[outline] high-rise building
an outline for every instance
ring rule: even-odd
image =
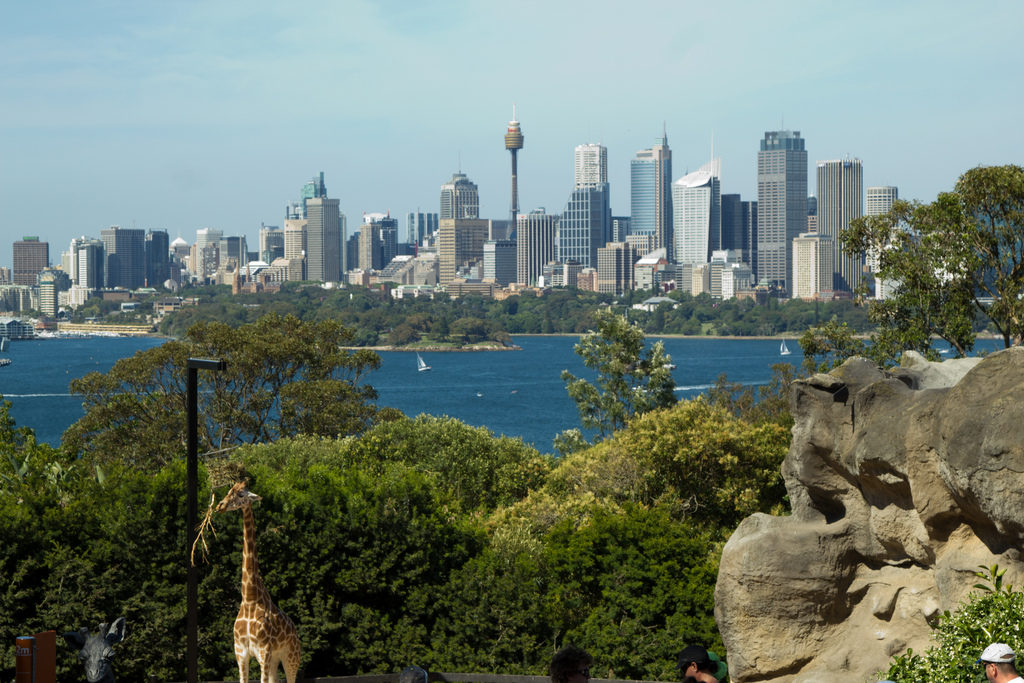
[[[13,243],[13,274],[13,284],[20,285],[35,286],[40,272],[49,266],[49,257],[48,242],[40,241],[38,236],[26,236],[21,240]]]
[[[597,250],[610,240],[611,232],[610,188],[606,182],[598,185],[579,186],[573,190],[558,223],[558,260],[564,262],[571,260],[578,262],[584,268],[597,266]]]
[[[864,215],[869,216],[874,216],[886,214],[892,207],[896,200],[898,200],[898,188],[895,186],[875,186],[866,188],[866,193],[865,210]]]
[[[545,213],[544,209],[538,209],[526,214],[520,214],[517,218],[517,261],[516,282],[531,286],[536,285],[543,272],[544,265],[556,259],[556,237],[558,222],[558,216]]]
[[[517,266],[516,241],[506,240],[487,240],[483,246],[483,279],[494,282],[505,287],[516,280]]]
[[[170,245],[168,233],[164,230],[150,230],[145,237],[146,284],[151,287],[162,286],[170,277]]]
[[[291,260],[294,259],[305,259],[307,247],[306,244],[306,237],[307,219],[295,218],[293,219],[285,219],[284,231],[284,258]]]
[[[633,288],[633,265],[638,255],[633,250],[629,244],[624,242],[613,242],[597,249],[597,292],[621,294],[625,291]]]
[[[743,226],[743,234],[742,261],[750,265],[755,284],[759,280],[756,268],[758,260],[758,214],[757,201],[741,201],[741,211]]]
[[[384,214],[364,214],[363,221],[359,234],[358,251],[358,268],[366,272],[373,271],[380,271],[384,266],[381,244],[381,227],[379,222],[373,219],[376,217],[383,218]]]
[[[225,267],[230,265],[234,268],[244,268],[248,262],[247,239],[243,236],[226,236],[221,238],[218,244],[220,259],[220,265]]]
[[[519,211],[519,207],[517,177],[517,152],[524,147],[524,138],[515,114],[515,108],[513,105],[513,116],[507,127],[504,139],[506,149],[510,151],[511,157],[511,193],[510,214],[512,222],[515,222]]]
[[[284,232],[277,226],[270,226],[262,224],[259,231],[259,260],[263,261],[268,264],[272,263],[275,259],[284,257]]]
[[[190,263],[190,269],[201,282],[214,275],[219,267],[219,244],[224,235],[222,230],[211,228],[201,228],[196,231],[195,253],[196,257],[194,264]]]
[[[307,215],[306,238],[306,275],[309,280],[324,282],[339,282],[341,278],[341,224],[339,206],[339,200],[321,196],[306,199]]]
[[[851,292],[861,283],[863,254],[850,255],[843,252],[841,233],[849,227],[850,221],[863,215],[864,198],[862,160],[855,159],[819,161],[817,165],[817,233],[832,237],[834,277],[832,290]]]
[[[655,236],[656,248],[666,248],[667,258],[672,259],[670,251],[673,241],[672,233],[673,223],[671,152],[667,142],[667,134],[663,131],[662,135],[650,149],[640,150],[631,162],[631,220],[630,231],[634,234],[651,234]]]
[[[486,219],[462,219],[442,218],[439,223],[438,244],[439,272],[439,284],[446,285],[454,281],[458,269],[472,262],[481,262],[483,258],[483,245],[488,240],[489,225]]]
[[[588,143],[576,147],[574,153],[574,188],[600,187],[608,184],[607,163],[607,148],[600,144]]]
[[[743,251],[743,221],[741,196],[737,194],[721,194],[721,249]]]
[[[609,241],[616,242],[622,242],[627,240],[631,234],[631,217],[625,216],[612,216],[611,221],[611,235]]]
[[[477,185],[468,179],[466,175],[459,172],[453,174],[449,181],[441,186],[439,219],[474,219],[479,218],[479,202]]]
[[[324,173],[320,172],[318,176],[314,176],[310,181],[304,184],[301,191],[300,200],[302,207],[302,218],[308,218],[308,200],[314,198],[325,198],[327,195],[324,179]]]
[[[673,183],[673,227],[675,240],[673,252],[678,263],[709,263],[712,250],[720,249],[722,224],[721,217],[720,168],[720,159],[715,159]]]
[[[758,187],[757,248],[756,275],[760,281],[789,293],[792,277],[792,257],[790,247],[791,241],[807,229],[807,154],[804,140],[798,131],[766,131],[757,156]]]
[[[118,226],[113,226],[108,229],[101,230],[101,238],[104,244],[106,263],[106,287],[111,288],[117,287],[133,289],[145,286],[146,265],[145,252],[145,231],[141,229],[125,229]]]
[[[792,241],[794,276],[791,298],[811,299],[818,297],[821,293],[831,290],[833,286],[834,259],[833,238],[829,235],[818,233],[803,233]]]
[[[407,226],[406,241],[411,244],[423,245],[427,240],[431,236],[437,232],[439,215],[438,213],[411,212],[407,214]]]

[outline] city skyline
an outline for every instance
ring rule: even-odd
[[[284,226],[284,208],[311,174],[324,171],[341,212],[354,221],[365,212],[436,212],[439,186],[459,170],[479,185],[481,217],[501,219],[509,214],[510,171],[504,138],[511,115],[520,121],[528,142],[517,156],[519,213],[542,207],[560,214],[573,188],[573,149],[589,142],[607,147],[611,210],[615,216],[630,214],[630,159],[666,131],[673,151],[673,182],[716,157],[722,157],[722,191],[756,199],[756,146],[767,130],[799,130],[807,143],[808,163],[854,155],[864,161],[864,186],[897,185],[903,198],[931,201],[971,166],[1021,162],[1024,135],[1014,119],[1024,96],[1010,84],[1024,63],[1012,34],[1024,16],[1024,5],[995,2],[980,9],[947,2],[826,6],[803,1],[780,8],[750,2],[717,9],[693,3],[596,3],[584,14],[569,3],[518,3],[514,12],[503,6],[455,2],[425,7],[355,1],[339,5],[292,8],[257,2],[153,6],[111,2],[59,3],[55,12],[24,4],[9,7],[0,34],[0,82],[8,95],[0,116],[0,227],[11,241],[33,234],[51,243],[51,263],[75,236],[96,236],[110,225],[166,232],[193,241],[196,229],[208,227],[255,242],[260,223]],[[628,36],[645,35],[653,12],[672,30],[663,40],[639,48]],[[589,54],[587,93],[567,87],[579,74],[578,54]],[[452,63],[458,63],[464,90],[453,94],[446,81]],[[11,250],[3,249],[0,264],[10,266]],[[545,49],[526,49],[524,35]],[[998,90],[1000,107],[987,105]],[[830,49],[840,39],[849,49]]]

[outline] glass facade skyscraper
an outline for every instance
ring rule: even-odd
[[[671,153],[667,141],[667,137],[664,133],[651,148],[638,151],[635,158],[631,161],[630,176],[631,217],[630,230],[631,234],[647,234],[654,235],[656,248],[666,248],[669,260],[671,258],[673,209],[671,188],[672,184]]]
[[[698,264],[709,263],[712,251],[721,248],[721,228],[720,160],[715,159],[694,172],[682,177],[673,184],[673,219],[675,239],[674,251],[676,262]]]
[[[767,131],[760,143],[757,161],[758,203],[756,273],[759,281],[776,287],[783,292],[788,292],[792,281],[792,259],[791,242],[807,229],[807,154],[804,140],[798,131]]]
[[[849,255],[842,251],[841,232],[849,227],[850,221],[864,214],[863,205],[864,199],[862,161],[855,159],[819,161],[817,165],[817,233],[832,238],[832,262],[834,269],[833,290],[851,292],[861,283],[863,255]]]
[[[558,260],[564,263],[573,260],[585,267],[597,267],[597,249],[604,246],[611,238],[611,217],[609,187],[606,182],[595,186],[578,187],[574,189],[559,221],[558,228]]]

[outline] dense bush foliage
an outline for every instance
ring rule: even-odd
[[[307,674],[320,676],[396,671],[413,662],[434,670],[541,674],[553,650],[569,641],[584,644],[597,658],[600,674],[634,678],[673,678],[673,657],[683,642],[697,640],[720,647],[713,616],[713,590],[721,544],[734,517],[717,511],[723,495],[716,482],[697,494],[712,507],[687,511],[685,474],[704,460],[730,493],[766,485],[759,462],[780,458],[775,437],[708,405],[683,403],[667,411],[655,411],[600,445],[557,461],[520,443],[446,418],[399,418],[378,423],[361,435],[338,439],[308,436],[240,448],[203,466],[200,500],[212,500],[242,470],[263,499],[255,508],[259,562],[268,590],[299,627]],[[0,467],[0,641],[51,628],[63,632],[126,616],[129,636],[118,646],[116,668],[122,680],[182,680],[185,630],[185,475],[180,458],[145,472],[114,461],[97,467],[35,442],[29,430],[17,430],[2,409]],[[236,674],[230,630],[238,606],[242,532],[238,514],[215,515],[204,535],[209,556],[199,569],[200,676],[214,681]],[[664,481],[655,495],[636,495],[627,478],[603,477],[615,468]],[[79,663],[60,645],[59,677],[78,675]],[[0,679],[13,677],[13,649],[0,650]],[[731,448],[750,449],[751,468],[730,466]],[[774,507],[778,497],[770,481],[764,508]],[[665,432],[673,439],[661,449],[651,446]]]

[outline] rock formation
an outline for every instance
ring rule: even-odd
[[[1006,581],[1019,587],[1024,577],[1021,544],[1024,539],[1024,348],[1015,347],[985,357],[929,363],[918,354],[905,353],[900,367],[886,372],[864,359],[854,358],[832,372],[793,382],[790,399],[795,422],[792,445],[782,467],[793,514],[785,518],[758,514],[744,520],[725,545],[716,590],[716,616],[728,653],[731,682],[769,681],[775,683],[862,683],[887,666],[891,656],[930,646],[930,623],[945,610],[953,610],[972,589],[980,565],[1006,567]]]

